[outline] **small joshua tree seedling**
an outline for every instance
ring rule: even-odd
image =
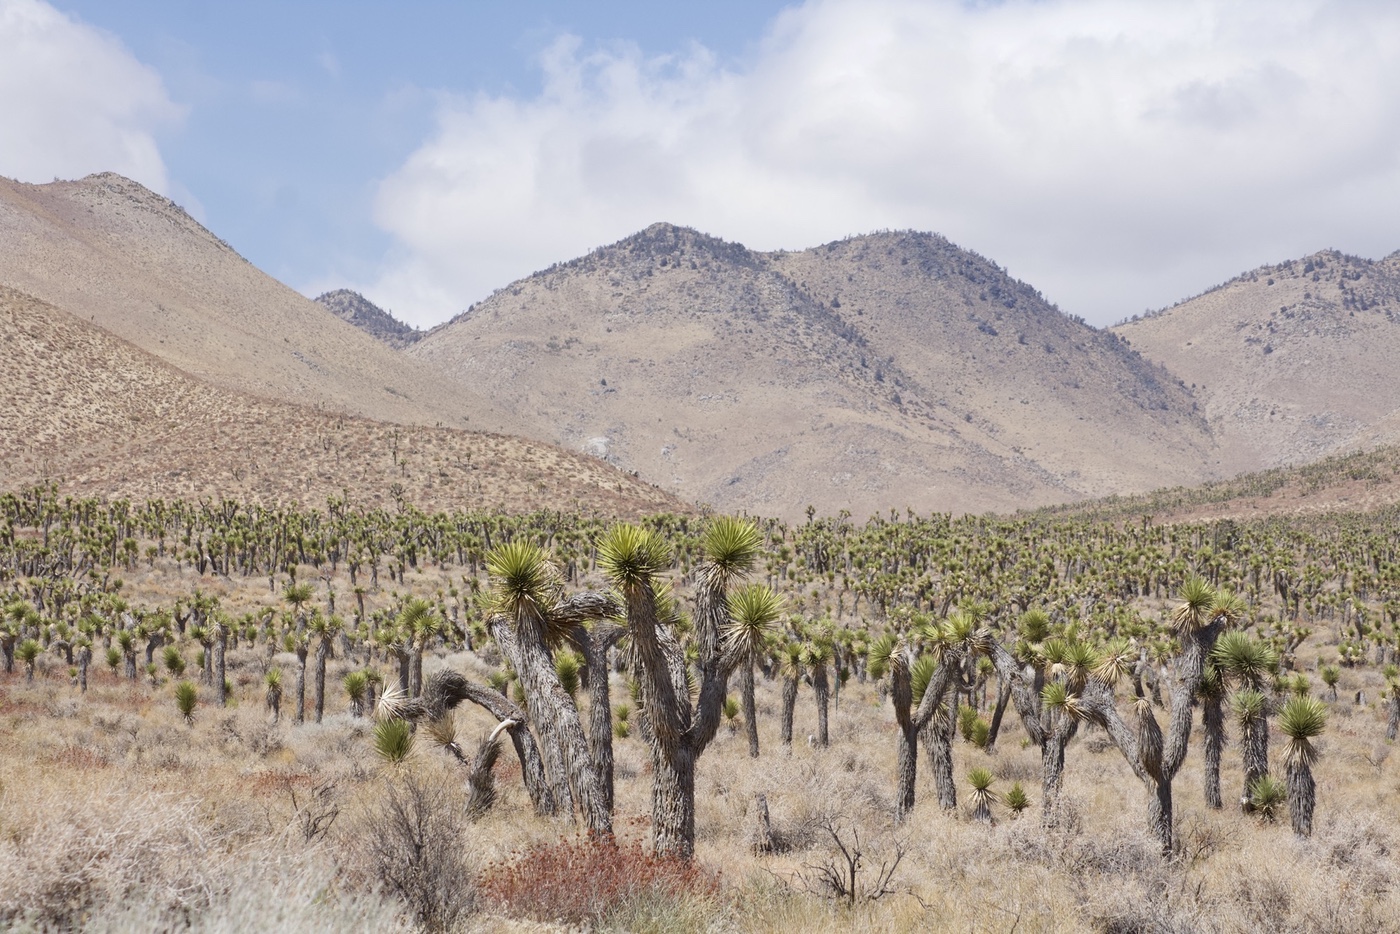
[[[186,723],[192,725],[194,721],[194,714],[198,700],[198,694],[196,684],[187,680],[182,680],[175,685],[174,693],[177,707],[182,717]]]

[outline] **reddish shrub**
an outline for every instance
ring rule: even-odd
[[[654,855],[637,843],[622,843],[590,837],[535,845],[503,862],[486,867],[478,892],[488,907],[510,916],[548,922],[583,923],[642,899],[673,900],[688,896],[711,897],[719,892],[719,877],[693,861]]]

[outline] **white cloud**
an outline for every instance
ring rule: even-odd
[[[171,102],[157,73],[141,63],[115,38],[78,21],[37,0],[0,0],[0,174],[31,182],[47,182],[56,177],[73,178],[104,170],[119,172],[163,193],[171,194],[171,185],[153,133],[160,127],[180,119],[182,110]]]
[[[902,0],[815,0],[778,16],[750,66],[739,72],[721,65],[702,47],[652,59],[625,45],[590,49],[565,36],[542,55],[543,92],[532,98],[482,95],[444,97],[434,133],[379,189],[376,220],[397,242],[380,279],[365,287],[421,325],[441,320],[513,279],[665,219],[761,248],[797,248],[885,226],[931,229],[996,260],[1074,313],[1100,323],[1173,301],[1258,264],[1331,246],[1376,257],[1400,246],[1400,6],[1315,0],[1221,0],[1166,4],[1151,0],[1014,0],[991,4]]]

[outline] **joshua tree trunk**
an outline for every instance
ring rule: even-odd
[[[229,634],[229,629],[225,626],[219,623],[214,640],[214,669],[216,681],[218,701],[221,707],[227,705],[226,650]]]
[[[79,651],[77,657],[79,676],[80,691],[85,694],[88,686],[88,671],[92,655],[92,649],[85,645]]]
[[[1388,702],[1388,718],[1386,732],[1386,740],[1395,741],[1400,731],[1400,693],[1391,687]]]
[[[1044,734],[1040,744],[1042,764],[1042,823],[1048,827],[1057,825],[1060,817],[1059,802],[1065,758],[1066,739],[1052,729]]]
[[[780,729],[780,738],[783,745],[791,746],[796,702],[798,693],[799,681],[797,676],[793,675],[784,678],[782,702],[782,709]]]
[[[591,631],[581,626],[576,627],[571,639],[584,656],[588,681],[590,721],[588,735],[590,752],[606,808],[611,813],[614,805],[614,761],[611,705],[609,689],[608,651],[626,631],[614,625],[597,623]]]
[[[1213,809],[1221,809],[1223,805],[1221,793],[1220,768],[1221,755],[1225,737],[1223,698],[1219,691],[1206,695],[1203,699],[1204,755],[1204,796],[1207,807]]]
[[[750,757],[755,759],[760,753],[759,740],[756,720],[755,677],[752,662],[747,660],[739,665],[742,710]],[[787,741],[790,743],[790,727]]]
[[[824,661],[816,661],[812,669],[812,678],[813,690],[817,706],[817,727],[816,742],[819,747],[829,747],[829,700],[828,663]]]
[[[912,687],[909,668],[910,662],[906,656],[898,655],[890,659],[890,694],[899,730],[897,753],[897,777],[895,801],[895,822],[902,822],[915,805],[916,795],[917,752],[920,733],[933,733],[932,729],[925,730],[938,712],[952,675],[953,662],[946,660],[939,664],[926,687],[918,709],[911,712],[912,700]]]
[[[398,687],[405,697],[415,696],[410,693],[411,675],[411,652],[404,644],[396,643],[388,647],[398,663]]]
[[[1267,716],[1261,712],[1259,717],[1244,724],[1241,748],[1243,762],[1244,786],[1241,797],[1242,807],[1246,812],[1253,811],[1249,802],[1251,790],[1255,781],[1269,773],[1268,752],[1268,725]]]
[[[327,633],[318,639],[315,656],[315,669],[313,689],[314,719],[317,724],[322,722],[324,713],[327,660],[331,649],[331,636]]]
[[[427,680],[422,696],[406,706],[403,716],[407,719],[418,720],[424,718],[435,721],[467,699],[484,709],[509,731],[522,771],[522,779],[537,814],[547,816],[558,813],[558,805],[547,780],[539,747],[528,725],[527,714],[511,701],[495,690],[472,683],[455,671],[443,668]]]
[[[957,803],[951,747],[951,736],[952,724],[946,706],[940,705],[939,709],[924,727],[922,734],[940,807],[947,811],[955,810]]]
[[[410,696],[416,697],[421,695],[423,687],[423,657],[425,649],[424,639],[423,635],[416,635],[413,640],[410,654],[410,664],[407,689]]]
[[[612,823],[576,705],[560,683],[552,657],[544,642],[545,618],[531,606],[524,606],[516,616],[513,628],[508,617],[498,615],[491,618],[490,625],[497,642],[513,663],[530,704],[530,713],[536,723],[550,725],[555,742],[546,741],[546,763],[561,771],[551,776],[557,797],[570,786],[576,795],[582,818],[590,832],[611,837]]]
[[[916,798],[917,757],[920,726],[911,714],[912,694],[908,666],[902,660],[891,665],[891,684],[890,693],[899,732],[897,750],[895,807],[895,819],[897,823],[902,823],[914,806]]]
[[[1063,712],[1045,708],[1042,696],[1043,674],[1031,667],[1022,668],[1000,642],[992,641],[990,647],[991,657],[998,672],[1010,694],[1031,743],[1040,748],[1042,764],[1042,822],[1045,827],[1057,826],[1060,818],[1059,800],[1065,759],[1065,748],[1078,730],[1078,722]]]
[[[998,697],[989,728],[987,742],[984,749],[989,753],[994,751],[1004,714],[1011,695],[1010,683],[1005,678],[999,678],[999,688]]]
[[[308,647],[304,641],[298,640],[295,650],[298,662],[295,685],[296,704],[294,724],[304,724],[305,714],[305,694]]]
[[[1301,758],[1295,756],[1286,763],[1286,777],[1292,827],[1295,834],[1305,837],[1311,836],[1315,801],[1315,784],[1310,768]]]

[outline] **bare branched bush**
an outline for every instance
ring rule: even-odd
[[[437,776],[421,776],[409,769],[384,778],[377,798],[348,840],[348,855],[359,885],[368,891],[377,887],[402,902],[416,921],[427,931],[449,931],[472,911],[475,900],[475,868],[466,857],[464,803]]]

